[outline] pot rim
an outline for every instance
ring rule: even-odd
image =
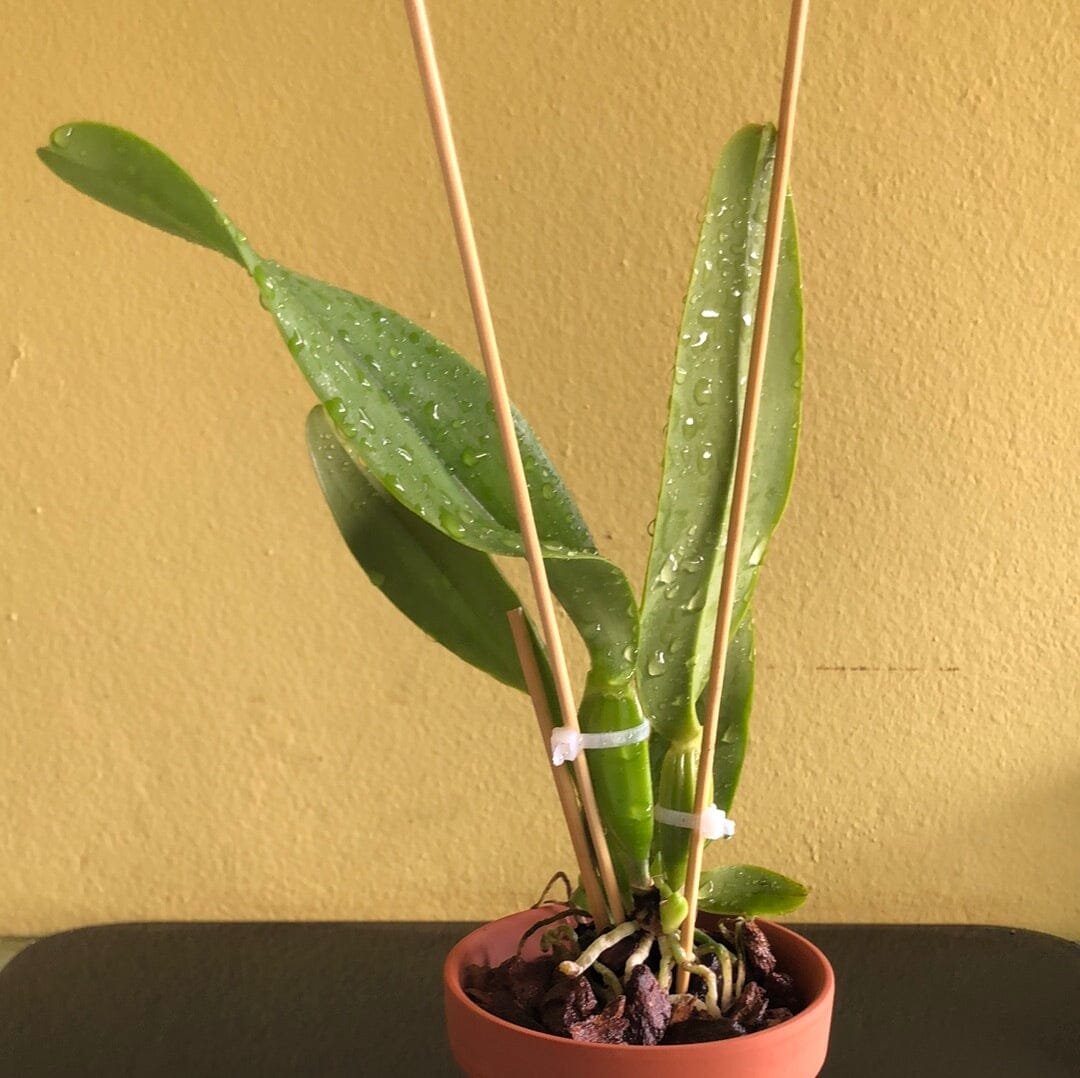
[[[517,912],[484,924],[458,941],[446,956],[443,968],[443,987],[452,994],[457,1002],[485,1020],[521,1035],[561,1044],[572,1044],[578,1049],[592,1049],[609,1052],[616,1051],[639,1054],[645,1051],[659,1052],[669,1058],[674,1053],[688,1049],[701,1048],[700,1044],[678,1045],[612,1045],[577,1041],[517,1025],[490,1013],[471,1000],[462,987],[457,969],[465,965],[457,956],[472,938],[492,925],[505,921],[524,918],[525,914],[539,913],[542,920],[543,911],[558,909],[562,904],[556,903]],[[831,1009],[835,986],[835,976],[830,961],[817,946],[794,930],[769,919],[755,918],[761,923],[805,949],[822,968],[824,975],[822,986],[812,1000],[797,1014],[775,1026],[737,1037],[701,1043],[717,1046],[720,1051],[725,1044],[735,1045],[781,1033],[786,1037],[794,1036],[800,1027],[814,1022],[821,1010]]]

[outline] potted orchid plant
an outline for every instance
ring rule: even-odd
[[[639,598],[620,568],[602,555],[555,465],[522,415],[513,413],[514,428],[550,588],[580,635],[590,661],[571,731],[562,714],[548,647],[528,624],[526,656],[507,618],[524,605],[493,559],[526,555],[488,383],[482,372],[418,325],[384,305],[291,270],[259,254],[211,194],[160,150],[125,129],[82,121],[58,127],[38,156],[60,179],[112,208],[223,255],[243,267],[317,399],[305,426],[316,478],[341,535],[374,586],[435,641],[506,685],[532,692],[534,703],[556,719],[553,765],[583,752],[604,834],[592,851],[606,843],[615,882],[602,895],[585,886],[551,909],[525,911],[460,944],[448,963],[447,1000],[452,1047],[469,1074],[602,1073],[601,1047],[620,1075],[654,1073],[654,1051],[689,1068],[700,1065],[691,1053],[725,1051],[728,1075],[773,1073],[747,1058],[752,1044],[779,1044],[789,1075],[818,1073],[827,1039],[832,974],[809,943],[756,917],[786,914],[801,905],[807,889],[782,874],[754,865],[725,863],[700,873],[695,902],[687,903],[693,837],[725,838],[746,747],[755,665],[752,599],[766,550],[785,506],[795,466],[803,366],[802,304],[796,231],[790,194],[785,201],[752,470],[734,582],[707,821],[695,811],[705,705],[716,626],[777,142],[771,125],[744,126],[724,147],[712,179],[676,345],[661,482],[644,589]],[[694,904],[705,919],[686,936],[687,909]],[[792,1046],[800,1030],[811,1031],[804,1060]],[[476,1049],[470,1041],[494,1030],[494,1047]]]

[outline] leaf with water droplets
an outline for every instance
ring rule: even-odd
[[[261,262],[256,279],[296,361],[320,400],[342,402],[332,414],[351,454],[404,505],[459,542],[491,554],[522,557],[523,549],[506,468],[501,453],[478,448],[500,445],[485,376],[437,339],[400,315],[369,300],[293,272],[271,262]],[[595,669],[614,680],[627,680],[633,669],[624,654],[637,646],[637,608],[626,578],[616,566],[600,556],[569,491],[524,419],[515,412],[515,426],[552,588],[585,641]],[[463,425],[433,419],[429,401],[438,398],[469,416]],[[351,325],[348,345],[333,330],[340,324]],[[359,422],[361,413],[369,419],[370,429]]]
[[[306,429],[308,449],[323,494],[347,546],[372,581],[394,605],[430,636],[466,661],[517,689],[526,688],[505,612],[521,607],[521,601],[486,554],[461,545],[405,508],[357,466],[341,443],[327,409],[318,405],[309,413]]]
[[[776,134],[770,126],[748,126],[736,134],[723,151],[712,182],[707,213],[703,223],[676,352],[661,489],[643,600],[639,672],[645,676],[650,655],[678,646],[686,661],[667,663],[655,677],[642,676],[642,701],[654,728],[670,741],[687,740],[699,729],[694,707],[704,690],[710,662],[732,484],[758,288]],[[742,622],[767,542],[781,515],[792,477],[799,417],[802,358],[802,310],[794,220],[789,198],[786,212],[777,285],[774,301],[745,530],[741,545],[733,628]],[[733,640],[727,663],[745,667],[744,645]]]
[[[126,130],[100,123],[81,122],[61,126],[52,132],[49,145],[38,149],[38,156],[55,175],[80,191],[118,211],[177,236],[218,251],[249,269],[257,259],[244,237],[218,207],[215,199],[195,182],[193,178],[156,147]]]
[[[521,556],[523,552],[507,471],[500,453],[477,448],[500,445],[490,395],[482,373],[418,326],[388,308],[260,258],[203,189],[161,151],[131,133],[101,124],[79,123],[60,128],[39,156],[60,178],[113,208],[234,258],[248,269],[292,354],[320,401],[324,403],[354,459],[404,506],[456,541],[490,554]],[[572,497],[528,425],[515,412],[515,426],[552,587],[584,638],[596,670],[613,680],[626,681],[633,675],[638,628],[636,603],[624,573],[600,555]]]

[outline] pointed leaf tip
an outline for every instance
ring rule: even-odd
[[[698,907],[700,911],[727,916],[774,916],[789,913],[800,907],[808,896],[808,889],[796,881],[773,871],[753,865],[725,865],[702,873],[700,885]]]
[[[37,150],[39,158],[58,177],[81,192],[118,211],[174,235],[217,251],[251,271],[259,260],[242,235],[218,207],[215,199],[166,154],[139,136],[118,127],[95,122],[77,122],[59,126],[51,134],[48,145]]]
[[[309,453],[323,495],[346,544],[368,576],[393,604],[432,638],[468,662],[514,688],[526,689],[505,613],[522,605],[519,599],[487,555],[457,543],[397,502],[351,458],[337,435],[333,419],[325,407],[317,404],[308,415],[306,434]]]

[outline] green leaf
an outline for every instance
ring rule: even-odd
[[[505,613],[522,604],[487,555],[458,544],[424,522],[392,498],[360,469],[342,446],[323,407],[317,404],[309,414],[306,427],[308,450],[323,494],[346,544],[368,576],[396,607],[431,637],[468,662],[509,685],[524,691],[524,680]]]
[[[244,238],[217,206],[215,198],[155,146],[123,129],[99,123],[73,123],[54,129],[48,146],[38,149],[38,157],[61,179],[99,202],[169,233],[213,249],[250,269],[257,260]]]
[[[133,134],[100,124],[72,124],[59,129],[41,159],[63,179],[114,208],[228,255],[248,267],[301,370],[328,411],[354,458],[403,505],[451,539],[487,553],[522,556],[523,550],[486,381],[479,371],[418,326],[388,308],[258,258],[205,191],[165,155]],[[638,634],[637,606],[623,572],[600,556],[569,492],[522,417],[514,416],[537,523],[553,590],[583,636],[597,673],[615,682],[633,676]]]
[[[807,888],[792,879],[766,869],[751,865],[727,865],[701,873],[698,907],[703,912],[728,916],[773,916],[789,913],[801,906],[808,894]]]
[[[754,665],[754,644],[751,618],[746,617],[729,644],[713,765],[713,803],[726,812],[730,811],[745,755],[749,714],[752,700]],[[700,729],[696,738],[673,743],[654,732],[650,740],[650,763],[657,804],[676,811],[693,812],[701,746]],[[656,825],[654,847],[666,885],[675,891],[681,889],[685,882],[690,849],[690,831],[660,823]],[[699,712],[704,710],[704,699],[698,701]]]
[[[754,125],[740,130],[725,147],[714,175],[687,298],[677,351],[667,430],[663,476],[643,601],[639,671],[643,703],[653,725],[670,741],[688,740],[698,727],[694,709],[708,675],[726,538],[726,526],[757,297],[775,144],[773,128]],[[794,217],[789,197],[787,202],[745,527],[732,625],[742,621],[769,538],[785,506],[794,468],[802,375],[802,310]]]
[[[728,648],[713,767],[714,789],[714,802],[722,810],[730,812],[746,752],[749,718],[753,695],[755,654],[753,624],[748,612],[732,639]],[[699,713],[703,708],[703,698],[699,698]]]
[[[745,755],[748,738],[748,725],[753,693],[755,653],[753,623],[748,613],[730,641],[725,666],[725,675],[714,755],[714,803],[726,812],[730,811]],[[654,789],[659,789],[663,761],[672,743],[654,730],[650,740],[650,755]],[[704,720],[705,694],[697,701],[698,719]],[[675,809],[683,806],[669,805]]]
[[[416,324],[379,304],[264,261],[254,271],[264,304],[274,316],[290,350],[315,393],[326,406],[351,454],[401,503],[454,540],[495,555],[522,556],[524,552],[487,383],[481,372]],[[590,534],[570,494],[530,428],[516,411],[515,425],[551,585],[585,640],[595,669],[604,677],[621,682],[631,677],[637,641],[637,607],[623,572],[597,553]]]

